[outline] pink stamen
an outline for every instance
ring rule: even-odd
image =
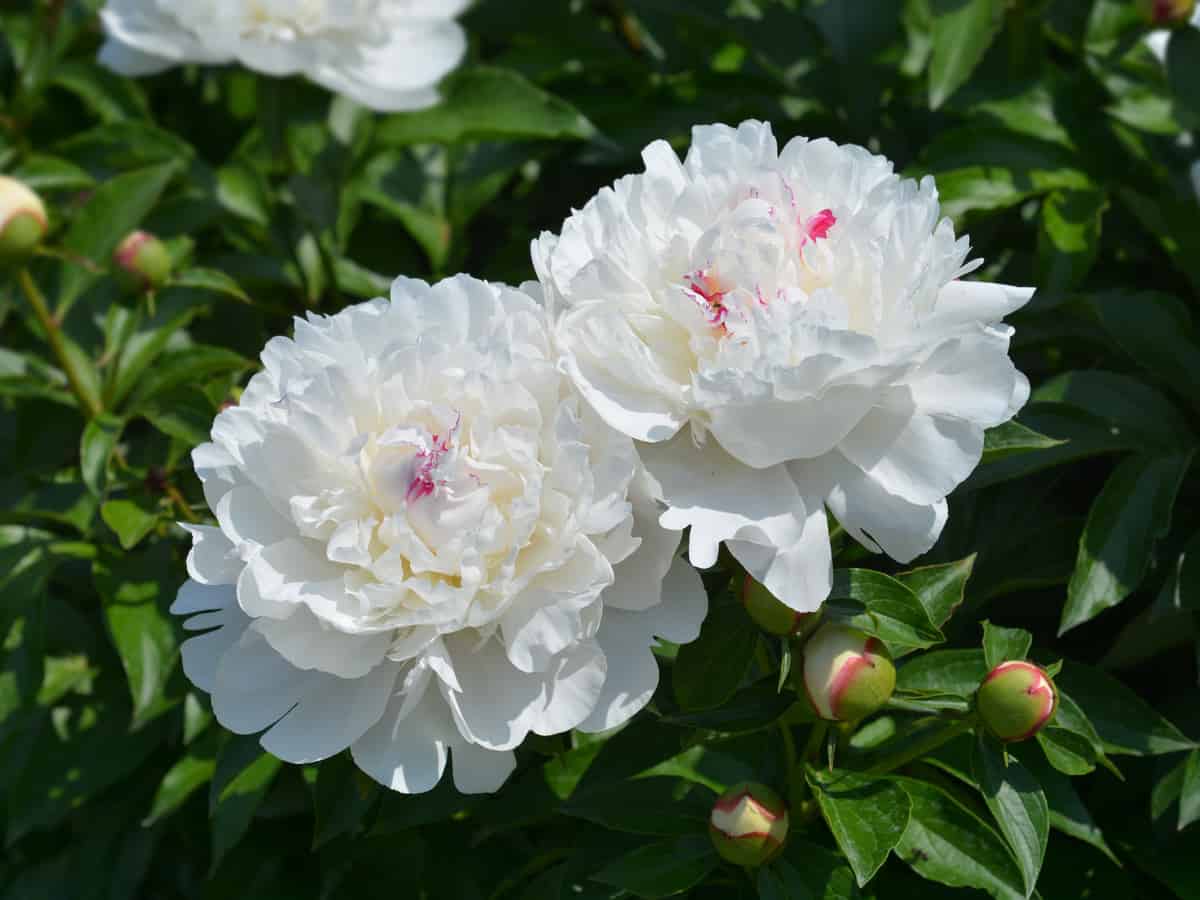
[[[689,284],[689,290],[693,297],[699,301],[705,315],[706,321],[713,326],[725,330],[725,321],[728,311],[723,302],[723,297],[729,292],[722,289],[718,281],[707,270],[701,269],[686,276]]]
[[[820,211],[808,219],[803,226],[804,235],[801,239],[801,247],[810,240],[818,240],[827,238],[829,230],[836,224],[837,220],[832,211],[828,208]]]
[[[439,486],[446,485],[446,479],[434,479],[434,474],[441,462],[443,455],[450,450],[451,437],[460,424],[458,420],[445,437],[440,437],[438,433],[431,434],[431,447],[418,450],[416,456],[419,461],[406,491],[406,501],[410,503],[433,494]]]

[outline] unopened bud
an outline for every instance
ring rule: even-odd
[[[746,575],[742,587],[742,602],[752,620],[761,628],[768,633],[781,636],[790,636],[802,634],[816,623],[819,614],[814,612],[797,612],[780,601],[765,587],[753,579],[750,575]]]
[[[984,679],[977,692],[976,705],[980,718],[991,733],[1002,741],[1008,742],[1025,740],[1040,731],[1054,716],[1058,701],[1056,689],[1046,673],[1035,665],[1024,661],[1006,661],[996,666]]]
[[[45,208],[40,198],[22,182],[7,176],[0,176],[0,263],[8,264],[21,262],[31,254],[41,241],[47,231],[47,217]]]
[[[860,720],[882,708],[892,696],[896,681],[895,669],[886,646],[877,638],[840,624],[828,623],[820,628],[805,645],[802,678],[804,690],[818,715],[827,720],[853,722]]]
[[[778,794],[764,785],[753,782],[742,782],[731,787],[717,799],[710,814],[709,833],[715,847],[723,858],[737,865],[755,867],[771,861],[782,851],[788,833],[789,817],[787,806]]]
[[[1139,0],[1139,7],[1144,20],[1153,27],[1164,28],[1180,26],[1191,21],[1196,7],[1196,0]]]
[[[119,244],[113,254],[117,277],[126,291],[139,293],[161,287],[170,277],[172,265],[169,253],[165,245],[152,234],[139,230],[131,233]]]

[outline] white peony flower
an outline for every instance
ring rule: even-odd
[[[109,0],[100,13],[107,37],[98,59],[119,74],[134,76],[153,74],[184,63],[222,64],[236,61],[253,70],[274,76],[301,74],[331,90],[377,110],[394,111],[427,107],[437,101],[436,83],[462,60],[466,44],[464,33],[455,20],[470,0]]]
[[[238,734],[264,731],[262,746],[287,762],[318,761],[349,747],[358,766],[381,783],[401,792],[425,792],[438,782],[450,754],[455,785],[464,792],[495,791],[514,768],[514,750],[527,735],[612,729],[646,705],[659,675],[651,649],[657,635],[681,643],[695,638],[707,607],[699,576],[677,556],[679,534],[659,526],[654,483],[639,466],[632,443],[593,416],[555,366],[543,309],[526,293],[459,275],[435,285],[398,278],[390,297],[296,322],[294,339],[273,338],[238,405],[221,412],[192,458],[220,527],[187,526],[195,541],[173,613],[192,615],[184,627],[205,632],[182,645],[184,672],[211,697],[216,719]]]
[[[665,490],[664,527],[690,527],[690,559],[701,568],[714,564],[721,540],[768,590],[799,612],[819,607],[831,587],[831,555],[825,507],[865,546],[906,562],[931,547],[946,521],[946,496],[980,460],[984,429],[1010,419],[1028,397],[1028,383],[1007,358],[1011,329],[998,322],[1029,299],[1033,290],[961,281],[968,245],[940,215],[934,182],[899,179],[888,161],[857,147],[795,138],[779,153],[769,124],[748,121],[737,127],[697,126],[685,163],[661,140],[644,149],[645,173],[620,179],[567,219],[559,236],[544,234],[532,247],[568,372],[594,409],[611,425],[639,441],[643,461]]]

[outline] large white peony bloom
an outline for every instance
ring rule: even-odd
[[[119,74],[134,76],[153,74],[183,63],[221,64],[235,62],[273,77],[299,74],[371,108],[386,111],[417,109],[437,102],[436,83],[462,60],[466,45],[463,31],[454,20],[470,0],[109,0],[100,13],[107,37],[98,59]]]
[[[203,634],[183,644],[184,672],[211,697],[216,719],[235,733],[263,732],[262,747],[288,762],[318,761],[349,747],[359,768],[398,792],[421,792],[437,784],[450,754],[455,785],[464,792],[495,791],[514,767],[514,750],[530,732],[596,731],[618,726],[646,704],[657,683],[654,636],[682,642],[695,638],[707,607],[699,577],[677,555],[679,533],[659,526],[654,483],[639,466],[631,440],[602,425],[555,367],[542,307],[524,292],[458,276],[435,285],[398,278],[390,297],[296,322],[294,339],[273,338],[238,405],[221,412],[192,458],[220,527],[188,526],[194,537],[186,581],[172,609]]]
[[[946,496],[980,460],[984,429],[1010,419],[1028,397],[1028,383],[1007,358],[1011,329],[998,323],[1031,296],[1032,290],[960,281],[968,245],[940,215],[934,183],[899,179],[888,161],[857,147],[795,138],[779,153],[769,124],[746,122],[738,127],[698,126],[683,164],[664,141],[644,150],[645,174],[623,177],[566,220],[560,235],[545,234],[532,245],[534,262],[551,308],[565,367],[592,406],[609,424],[640,441],[643,461],[665,491],[665,527],[690,527],[690,560],[701,568],[714,564],[721,540],[758,580],[795,610],[819,607],[830,589],[831,557],[825,506],[860,543],[906,562],[931,547],[946,521]]]

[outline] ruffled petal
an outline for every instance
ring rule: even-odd
[[[382,715],[351,747],[351,754],[357,766],[372,779],[392,790],[408,794],[427,792],[436,786],[445,768],[448,748],[455,740],[454,727],[445,705],[436,689],[426,686],[420,700],[402,716],[403,694],[393,695]]]

